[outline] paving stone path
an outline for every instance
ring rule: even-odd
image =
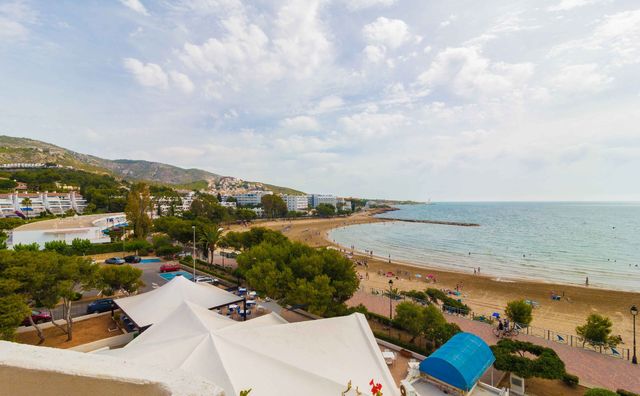
[[[567,371],[579,377],[581,384],[591,387],[601,387],[613,390],[621,388],[640,394],[640,365],[633,365],[629,361],[603,355],[595,351],[573,347],[536,337],[520,334],[517,339],[549,347],[555,350],[565,364]],[[463,331],[472,333],[480,337],[489,344],[495,344],[498,339],[493,333],[493,327],[487,324],[457,316],[445,315],[448,321],[458,324]],[[389,299],[383,296],[375,295],[360,290],[347,302],[351,307],[362,303],[370,311],[382,315],[389,315]],[[394,311],[398,301],[392,303]]]

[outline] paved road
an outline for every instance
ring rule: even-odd
[[[588,386],[597,386],[614,390],[621,388],[635,392],[640,392],[640,366],[632,364],[628,361],[604,355],[591,350],[573,347],[536,337],[520,334],[518,339],[549,347],[555,350],[565,364],[568,372],[576,375],[580,378],[580,382]],[[360,289],[348,302],[351,307],[360,304],[365,305],[369,311],[383,315],[389,315],[389,299],[383,296],[373,295]],[[469,332],[477,335],[489,344],[495,344],[498,340],[493,333],[493,328],[489,325],[461,317],[445,315],[448,321],[458,324],[463,331]],[[394,301],[392,305],[394,310],[398,302]]]

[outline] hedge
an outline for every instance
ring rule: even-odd
[[[640,396],[636,393],[632,393],[634,392],[627,391],[623,389],[619,389],[615,392],[619,395],[622,396]]]
[[[618,396],[618,394],[612,391],[606,390],[608,389],[598,388],[594,388],[587,390],[584,394],[584,396]]]
[[[382,332],[377,331],[373,331],[375,337],[394,344],[408,350],[427,356],[431,353],[424,348],[416,346],[416,345],[399,339],[394,337],[390,337],[390,336]]]
[[[579,383],[579,377],[576,376],[568,373],[565,373],[562,378],[562,381],[567,385],[571,387],[576,387]]]

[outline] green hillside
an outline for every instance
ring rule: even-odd
[[[143,181],[171,185],[179,187],[195,187],[202,188],[212,183],[214,184],[223,176],[199,169],[186,169],[163,163],[140,160],[132,160],[126,159],[110,160],[75,152],[52,144],[32,139],[6,136],[0,135],[0,164],[17,162],[36,163],[45,163],[49,162],[95,173],[111,174],[115,177],[131,181]],[[301,193],[290,188],[257,183],[277,193]]]

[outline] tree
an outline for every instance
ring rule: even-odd
[[[270,218],[284,217],[287,213],[287,205],[281,197],[276,195],[271,194],[269,195],[263,195],[261,199],[262,208],[266,216]]]
[[[6,242],[8,238],[8,237],[7,233],[2,230],[0,230],[0,250],[8,249],[7,248]]]
[[[29,218],[32,210],[32,200],[28,197],[26,197],[22,199],[21,203],[22,207],[26,208],[27,210],[27,218]]]
[[[316,207],[316,211],[319,217],[329,217],[335,215],[335,208],[333,205],[325,203],[321,203]]]
[[[213,257],[215,253],[215,249],[217,244],[219,240],[222,235],[222,229],[216,225],[212,225],[214,226],[206,227],[201,231],[201,241],[204,245],[206,250],[208,251],[209,263],[213,265]]]
[[[13,248],[14,251],[31,251],[36,252],[40,250],[40,245],[39,247],[38,243],[34,242],[35,243],[27,244],[22,244],[22,243],[14,245]]]
[[[54,240],[54,241],[45,242],[45,246],[44,250],[49,251],[54,251],[60,254],[66,254],[70,248],[65,241]]]
[[[146,184],[140,183],[133,186],[127,197],[127,203],[125,209],[128,223],[132,226],[134,235],[137,238],[145,238],[149,233],[152,226],[152,222],[148,214],[152,209],[152,205],[149,188]]]
[[[615,347],[620,342],[620,338],[610,336],[612,329],[612,323],[610,319],[601,315],[595,313],[588,316],[586,323],[584,325],[576,327],[576,333],[583,339],[583,344],[588,343],[594,346],[602,346],[606,345]]]
[[[57,290],[63,302],[63,314],[66,324],[67,340],[72,340],[72,328],[73,322],[71,316],[71,306],[77,294],[96,285],[98,264],[93,264],[87,259],[80,257],[61,257],[59,261],[59,278]]]
[[[424,308],[424,328],[423,330],[425,337],[430,342],[433,349],[437,348],[447,342],[454,335],[461,331],[460,329],[456,324],[447,322],[442,313],[435,305],[431,304]]]
[[[532,306],[528,304],[523,300],[517,300],[508,302],[505,312],[506,316],[513,322],[527,326],[531,323],[532,319]]]
[[[7,263],[5,259],[0,258],[0,339],[7,340],[13,340],[14,334],[17,328],[30,313],[29,307],[27,305],[23,296],[16,293],[21,284],[16,280],[8,278],[5,272]]]
[[[412,335],[411,343],[416,339],[415,338],[423,332],[425,326],[424,311],[423,307],[415,303],[406,301],[399,303],[396,307],[396,312],[394,322],[400,327]]]
[[[507,339],[501,339],[496,345],[490,346],[496,359],[494,366],[498,370],[510,372],[514,373],[520,377],[527,378],[535,377],[549,379],[562,379],[566,373],[564,363],[553,349],[527,342]],[[534,355],[536,359],[529,359],[529,355]]]
[[[97,286],[100,287],[105,295],[113,295],[119,291],[123,291],[128,295],[135,292],[145,284],[140,280],[143,271],[130,265],[125,265],[123,266],[104,266],[99,268],[97,276]]]
[[[84,256],[85,255],[90,251],[92,247],[92,243],[87,239],[74,238],[71,244],[71,248],[74,254],[80,255]]]

